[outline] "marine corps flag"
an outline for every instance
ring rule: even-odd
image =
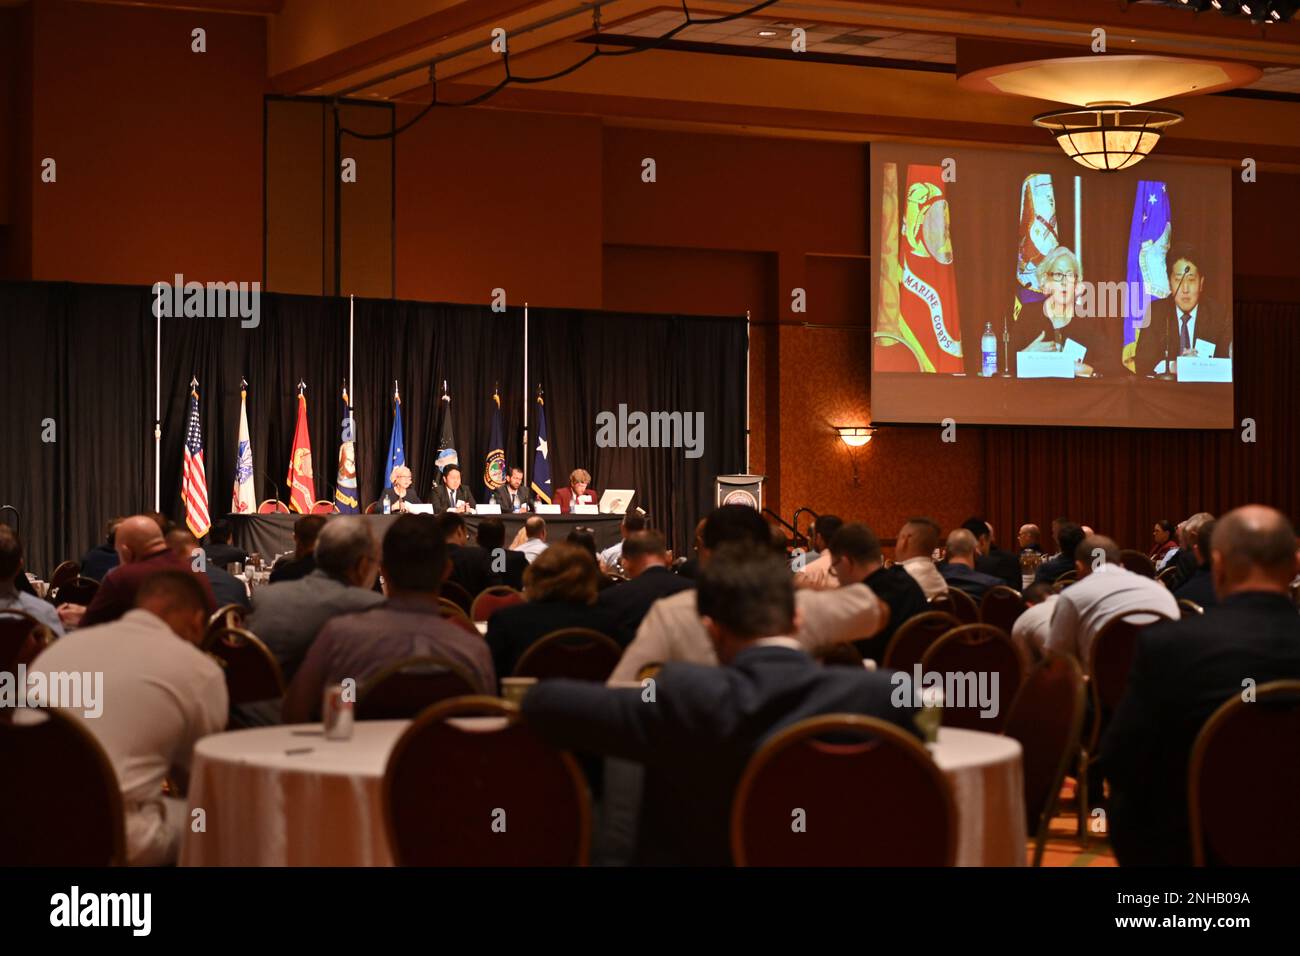
[[[304,382],[299,382],[297,418],[290,464],[286,482],[290,490],[288,505],[290,509],[301,514],[311,513],[315,498],[312,458],[308,429]]]
[[[900,309],[902,319],[920,344],[934,371],[941,373],[959,373],[964,371],[949,209],[940,166],[909,164],[904,212],[900,233]]]
[[[334,499],[336,510],[341,514],[358,514],[359,504],[355,456],[355,445],[354,422],[347,384],[345,380],[342,390],[342,421],[341,425],[339,458]]]
[[[490,432],[489,450],[486,456],[483,479],[489,502],[494,491],[505,483],[505,459],[502,438],[501,409],[499,389],[494,387],[492,398],[494,404]]]

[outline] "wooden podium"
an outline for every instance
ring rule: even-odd
[[[748,506],[761,511],[763,506],[763,486],[766,480],[766,475],[720,475],[715,477],[715,505],[736,504]]]

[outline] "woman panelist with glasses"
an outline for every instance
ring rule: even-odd
[[[1092,377],[1098,364],[1104,364],[1104,351],[1109,346],[1100,318],[1077,315],[1076,310],[1082,277],[1078,260],[1070,249],[1059,245],[1039,263],[1037,269],[1038,288],[1044,296],[1040,310],[1030,303],[1022,310],[1016,323],[1018,351],[1029,352],[1044,351],[1053,352],[1066,350],[1066,344],[1072,341],[1087,350],[1075,362],[1075,377]]]

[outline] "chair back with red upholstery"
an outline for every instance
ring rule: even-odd
[[[1027,608],[1024,600],[1020,592],[1005,585],[998,585],[988,590],[982,598],[979,609],[979,622],[994,625],[1010,634],[1014,623]]]
[[[1093,721],[1088,736],[1088,751],[1095,752],[1097,742],[1124,693],[1135,653],[1138,636],[1145,626],[1170,619],[1159,612],[1138,610],[1125,613],[1109,621],[1093,639],[1090,646],[1088,668],[1090,693],[1093,701]]]
[[[50,592],[74,580],[80,576],[80,566],[76,561],[66,560],[58,565],[52,573],[48,582]]]
[[[337,513],[337,508],[333,501],[323,500],[316,500],[311,509],[311,514],[324,515]]]
[[[1179,598],[1177,601],[1180,611],[1180,618],[1186,618],[1204,615],[1204,609],[1198,604],[1186,598]]]
[[[439,593],[441,597],[456,604],[467,617],[471,614],[473,598],[463,586],[454,581],[446,580],[440,586]]]
[[[53,635],[48,628],[35,618],[23,612],[15,610],[2,610],[0,614],[0,673],[15,674],[18,664],[30,664],[43,648],[53,640]]]
[[[65,603],[78,604],[88,606],[99,589],[100,583],[93,579],[79,576],[59,587],[57,591],[51,590],[51,602],[57,605]]]
[[[364,510],[364,514],[376,514],[379,510],[379,501],[373,501],[366,506]]]
[[[289,508],[282,502],[276,499],[267,499],[259,504],[257,510],[257,514],[289,514]]]
[[[933,644],[922,659],[922,671],[926,674],[934,672],[945,676],[945,698],[943,702],[942,726],[999,733],[1004,725],[1013,700],[1023,682],[1028,666],[1024,653],[1003,630],[986,624],[962,625]],[[986,695],[986,703],[980,703],[981,690]],[[948,689],[954,690],[954,699],[948,699]],[[996,688],[992,683],[995,673],[997,677]]]
[[[441,615],[446,619],[467,632],[474,634],[477,638],[482,636],[476,627],[470,620],[467,614],[461,609],[459,605],[449,599],[440,597],[438,603]]]
[[[116,774],[102,746],[77,718],[66,716],[55,710],[44,710],[36,723],[0,721],[0,766],[5,767],[6,783],[0,787],[0,821],[5,821],[3,859],[6,866],[58,866],[69,867],[125,865],[126,857],[123,805]]]
[[[250,632],[241,628],[221,627],[210,632],[205,638],[203,649],[221,662],[226,680],[230,705],[235,705],[282,698],[286,690],[279,662],[263,642]]]
[[[1120,551],[1120,564],[1129,571],[1139,574],[1148,578],[1154,579],[1156,575],[1154,562],[1145,554],[1139,551],[1131,549],[1125,549]]]
[[[520,718],[516,705],[489,697],[464,697],[436,704],[418,717],[397,741],[389,757],[382,784],[384,819],[394,861],[401,866],[569,866],[587,863],[590,839],[590,799],[585,778],[572,757],[545,744]]]
[[[482,695],[485,690],[469,672],[455,662],[437,656],[423,656],[404,659],[387,666],[368,680],[357,693],[356,720],[406,719],[414,718],[428,707],[444,700],[464,696]]]
[[[912,617],[896,630],[883,654],[882,667],[912,672],[913,665],[920,663],[926,651],[932,644],[949,631],[961,626],[961,621],[951,614],[940,611],[929,611]]]
[[[471,618],[475,623],[488,621],[494,612],[502,608],[524,602],[525,598],[522,593],[515,589],[504,585],[495,585],[486,589],[474,598],[471,609]]]
[[[957,588],[950,588],[946,593],[937,596],[929,602],[930,609],[951,614],[963,624],[979,623],[979,608],[969,595]]]
[[[731,847],[737,866],[952,866],[956,852],[957,816],[951,785],[920,741],[891,723],[862,715],[832,714],[803,720],[775,734],[753,754],[736,790],[731,817]],[[797,826],[799,810],[804,813],[805,827]]]
[[[550,632],[529,646],[520,657],[515,667],[513,677],[534,677],[540,680],[555,678],[567,678],[600,682],[606,681],[615,669],[622,655],[622,648],[607,635],[590,628],[572,627]]]
[[[1050,653],[1030,671],[1012,703],[1002,732],[1021,743],[1027,828],[1036,845],[1033,866],[1041,865],[1051,819],[1055,814],[1063,779],[1080,744],[1086,708],[1086,693],[1081,669],[1072,656]]]
[[[1192,751],[1189,772],[1189,816],[1194,864],[1198,866],[1300,866],[1300,828],[1294,824],[1296,808],[1300,806],[1300,680],[1285,680],[1258,685],[1252,702],[1234,695],[1213,714],[1201,730]]]

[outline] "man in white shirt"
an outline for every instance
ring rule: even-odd
[[[622,555],[623,544],[630,535],[645,530],[646,526],[646,520],[644,516],[634,512],[625,514],[620,525],[620,541],[599,552],[598,557],[601,570],[607,572],[612,570],[621,559]]]
[[[545,520],[539,516],[530,516],[525,522],[522,531],[524,539],[512,545],[512,550],[522,553],[530,565],[537,556],[549,546],[546,539],[547,533]]]
[[[21,541],[16,533],[7,525],[0,524],[0,611],[17,611],[28,615],[47,627],[57,636],[64,635],[64,629],[56,609],[49,602],[18,590],[14,583],[17,574],[24,573],[24,565]]]
[[[928,601],[948,592],[948,585],[936,567],[932,556],[941,539],[941,529],[935,521],[927,517],[916,517],[908,520],[899,533],[895,545],[894,561],[902,566],[919,583]]]
[[[829,515],[819,515],[815,521],[812,538],[814,559],[809,560],[806,555],[802,567],[796,566],[794,582],[796,589],[826,590],[838,587],[840,581],[831,573],[833,560],[829,550],[829,542],[843,525],[843,521],[839,516]]]
[[[1105,625],[1120,615],[1133,611],[1153,611],[1175,620],[1180,617],[1178,605],[1172,593],[1157,581],[1127,570],[1120,564],[1120,549],[1114,541],[1104,536],[1093,535],[1084,539],[1075,551],[1075,565],[1080,579],[1062,591],[1052,613],[1047,649],[1075,657],[1086,670],[1092,641]]]
[[[683,661],[713,665],[719,663],[716,650],[698,614],[695,591],[683,591],[654,602],[608,682],[635,681],[642,668],[649,664]],[[846,643],[871,637],[889,622],[889,607],[862,583],[824,591],[802,590],[796,592],[797,630],[793,636],[810,654],[835,643]],[[725,505],[713,511],[706,520],[700,548],[701,565],[707,564],[711,554],[723,544],[734,543],[757,549],[771,548],[771,535],[766,521],[754,509],[738,505]]]
[[[1060,594],[1053,594],[1049,585],[1042,583],[1030,584],[1023,595],[1028,607],[1016,620],[1012,628],[1011,636],[1017,644],[1028,649],[1031,645],[1040,652],[1045,649],[1050,629],[1051,617]]]
[[[162,796],[163,781],[169,776],[181,789],[185,788],[192,751],[199,738],[225,729],[228,711],[228,696],[222,668],[198,649],[206,624],[207,596],[195,578],[181,571],[162,571],[148,578],[140,587],[134,608],[113,622],[81,629],[55,642],[38,657],[28,672],[48,675],[74,673],[103,675],[98,717],[76,709],[65,711],[83,724],[105,749],[121,787],[125,814],[128,861],[133,865],[163,865],[175,862],[188,818],[184,799]]]

